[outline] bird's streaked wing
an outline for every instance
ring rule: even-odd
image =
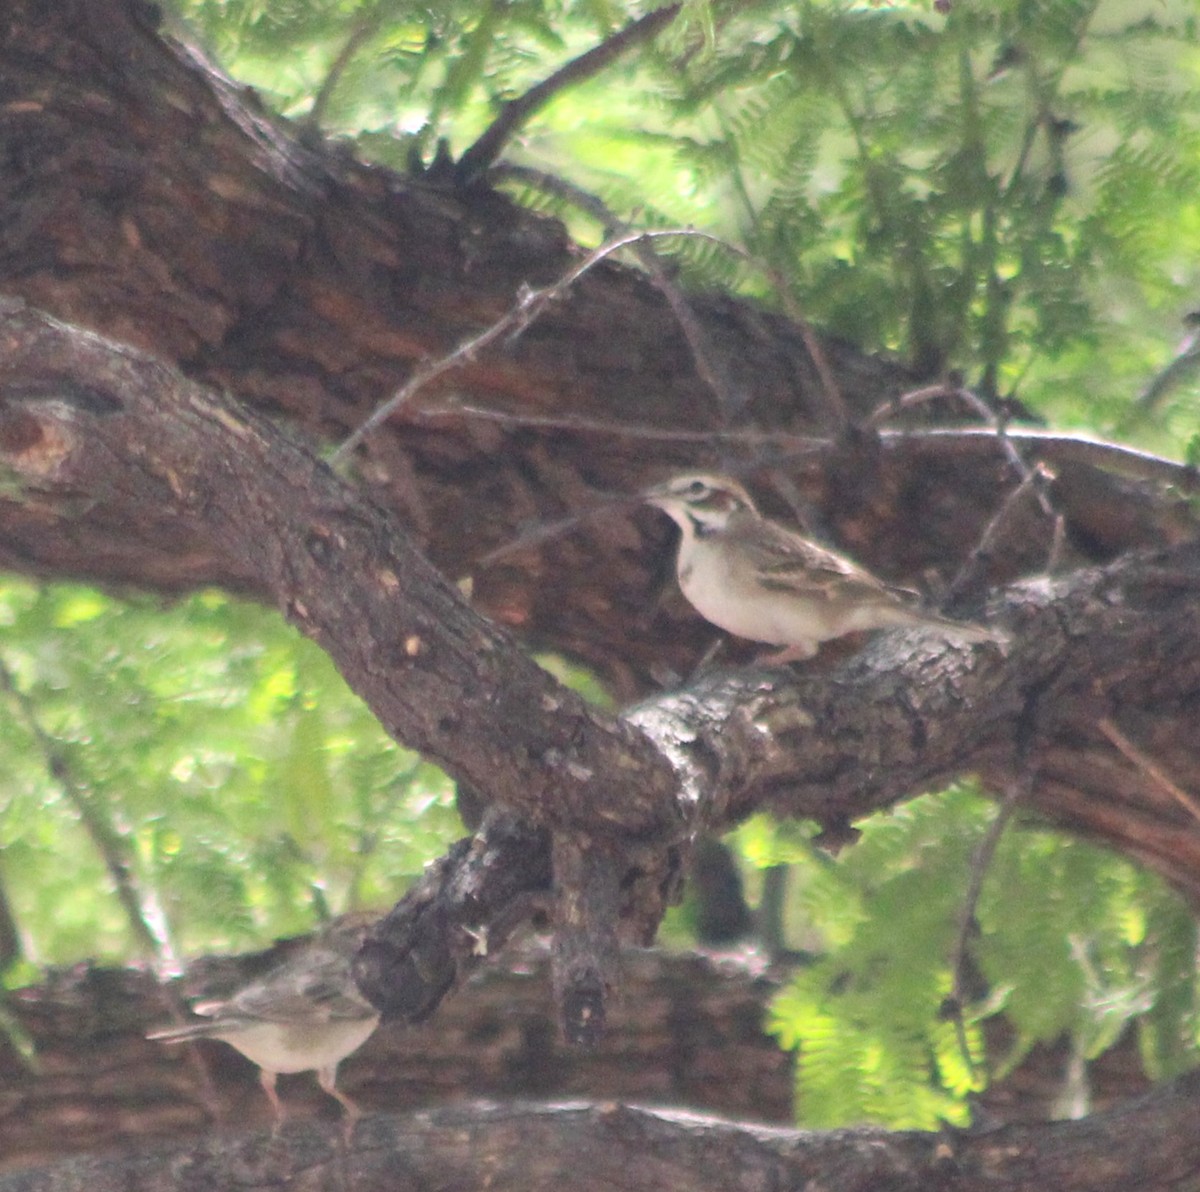
[[[880,599],[902,601],[910,597],[904,590],[891,588],[849,559],[772,523],[761,520],[743,545],[754,561],[760,584],[769,590],[798,592],[815,599],[834,597],[868,602]]]

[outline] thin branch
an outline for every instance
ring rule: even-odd
[[[750,253],[741,253],[745,259],[759,266],[779,296],[783,309],[799,330],[803,342],[819,377],[832,432],[836,435],[843,433],[852,423],[849,411],[820,343],[803,313],[788,282],[778,270],[764,262],[757,262]]]
[[[434,379],[474,359],[475,355],[506,334],[515,339],[541,314],[549,303],[562,295],[584,274],[604,259],[623,248],[640,246],[661,238],[683,236],[705,240],[760,268],[777,291],[785,311],[796,325],[820,378],[830,420],[838,434],[851,424],[847,408],[817,338],[808,325],[781,275],[740,247],[712,234],[693,228],[669,228],[626,232],[610,238],[555,282],[538,290],[522,289],[514,306],[496,322],[443,357],[417,368],[409,379],[393,396],[383,403],[326,458],[331,467],[337,467],[361,441]]]
[[[995,426],[924,428],[878,431],[883,446],[894,450],[916,443],[959,455],[993,450],[999,440],[1027,447],[1051,463],[1084,464],[1130,477],[1164,482],[1189,493],[1200,489],[1200,469],[1155,454],[1085,434],[1006,427],[1002,436]],[[783,455],[815,453],[833,446],[830,438],[799,435],[783,431],[733,430],[690,431],[627,423],[523,414],[464,404],[457,404],[420,410],[415,416],[424,419],[460,416],[478,418],[505,425],[679,443],[693,443],[716,448],[736,444],[780,448]],[[334,454],[339,457],[347,447],[344,443]]]
[[[1066,542],[1066,518],[1060,514],[1054,520],[1051,542],[1047,554],[1046,571],[1052,573],[1057,570],[1062,559],[1064,547]]]
[[[1131,742],[1109,717],[1103,717],[1096,725],[1111,744],[1162,791],[1175,800],[1193,816],[1200,823],[1200,801],[1173,781],[1161,766]]]
[[[686,340],[698,375],[716,397],[722,419],[728,424],[746,403],[745,397],[738,398],[734,393],[730,378],[715,358],[709,339],[683,292],[667,274],[660,257],[648,243],[635,249],[639,259],[666,300]]]
[[[698,375],[715,396],[723,421],[730,422],[746,401],[735,398],[729,377],[716,358],[709,339],[681,288],[669,276],[659,255],[650,243],[637,245],[635,252],[656,286],[664,296],[686,340]],[[490,173],[491,178],[508,178],[521,181],[567,199],[603,224],[605,237],[631,231],[631,227],[607,207],[599,197],[591,194],[546,172],[525,167],[502,164]]]
[[[963,1058],[973,1076],[978,1070],[967,1039],[963,1011],[966,998],[964,977],[967,948],[983,884],[1000,839],[1018,804],[1031,788],[1031,775],[1027,773],[1009,784],[997,811],[984,836],[977,847],[970,863],[970,878],[960,911],[955,939],[950,958],[952,987],[947,1009],[953,1020]]]
[[[762,271],[778,295],[785,312],[796,323],[807,351],[820,379],[832,427],[836,433],[844,432],[851,422],[848,408],[821,346],[800,309],[790,286],[782,273],[764,259],[760,259],[745,251],[742,257]],[[722,134],[730,148],[728,161],[736,195],[744,208],[751,228],[757,237],[759,232],[759,217],[750,196],[736,148],[735,139],[731,133],[722,107],[718,103],[715,108]]]
[[[636,439],[675,443],[693,443],[701,445],[763,445],[787,448],[790,460],[807,451],[816,452],[831,446],[829,441],[806,436],[754,431],[685,431],[575,418],[557,418],[550,416],[528,416],[458,404],[452,406],[418,411],[416,416],[423,419],[450,416],[476,417],[499,424],[587,434],[624,434]],[[473,570],[482,570],[516,554],[571,533],[581,525],[619,509],[635,507],[643,502],[639,494],[614,494],[565,518],[535,524],[475,560]],[[761,466],[761,460],[755,460],[754,468]],[[736,473],[747,469],[736,469],[729,469]]]
[[[832,431],[838,436],[852,424],[848,408],[818,339],[804,315],[787,280],[781,272],[749,251],[733,243],[710,234],[699,234],[705,239],[760,270],[778,296],[783,310],[796,326],[820,380]]]
[[[508,162],[500,162],[488,172],[488,182],[493,183],[513,182],[539,190],[574,206],[597,221],[602,227],[606,238],[617,232],[630,230],[600,197],[565,179],[549,172],[529,166]]]
[[[616,498],[598,503],[569,517],[536,524],[478,558],[472,564],[472,572],[483,570],[509,557],[571,533],[581,525],[623,507],[632,507],[642,503],[641,495],[630,497]]]
[[[327,460],[330,466],[336,466],[368,435],[410,400],[419,391],[436,378],[474,360],[477,354],[505,335],[515,339],[539,317],[550,303],[568,290],[584,274],[604,259],[621,249],[657,238],[677,236],[696,236],[707,239],[716,239],[694,229],[675,228],[626,233],[609,240],[588,254],[583,261],[569,270],[556,282],[537,290],[523,288],[515,305],[502,317],[478,335],[464,342],[448,354],[416,369],[407,382],[390,398],[382,404],[330,454]]]
[[[1002,534],[1026,495],[1039,490],[1046,477],[1044,466],[1039,464],[1026,475],[1017,486],[1008,493],[995,514],[985,527],[977,542],[948,586],[943,596],[943,602],[951,604],[975,579],[994,555]],[[1054,515],[1054,529],[1049,554],[1056,557],[1063,519],[1061,515]],[[1054,570],[1049,564],[1047,570]]]
[[[463,417],[478,419],[508,426],[629,438],[641,441],[700,445],[715,448],[741,445],[780,448],[792,453],[824,450],[832,445],[829,439],[780,431],[738,430],[688,430],[574,417],[558,417],[550,415],[529,415],[459,403],[430,407],[414,412],[414,418],[422,420]]]
[[[878,428],[890,418],[899,413],[919,407],[941,399],[951,398],[967,401],[965,395],[971,392],[960,386],[938,382],[891,397],[878,405],[865,421],[864,426]],[[994,416],[989,409],[987,417],[989,422]]]
[[[1134,423],[1152,414],[1171,391],[1191,381],[1200,368],[1200,327],[1193,326],[1176,350],[1176,354],[1166,367],[1153,377],[1135,401],[1126,423]]]
[[[1084,464],[1132,477],[1168,483],[1188,493],[1200,489],[1200,469],[1147,452],[1087,435],[1029,429],[1005,428],[1003,437],[1015,444],[1025,445],[1050,462]],[[999,435],[995,427],[957,427],[880,431],[880,437],[886,445],[900,446],[906,441],[922,441],[940,446],[949,452],[973,453],[984,448],[990,449]]]
[[[991,449],[999,439],[1011,462],[1015,454],[1023,479],[1008,495],[944,594],[948,602],[962,591],[991,550],[1025,493],[1032,492],[1053,526],[1045,569],[1056,569],[1065,538],[1065,519],[1044,496],[1045,470],[1039,465],[1031,468],[1015,451],[1013,440],[1040,454],[1160,481],[1166,480],[1188,491],[1197,486],[1197,469],[1149,453],[1086,436],[991,426],[885,431],[877,432],[884,446],[897,447],[922,439],[949,451]],[[805,455],[818,455],[833,447],[833,440],[778,431],[736,430],[691,431],[582,418],[528,415],[458,403],[415,412],[414,417],[424,420],[460,417],[475,418],[503,425],[574,433],[624,437],[651,442],[694,444],[715,450],[732,446],[770,449],[791,463]],[[579,524],[641,499],[618,496],[565,518],[534,526],[476,560],[475,568],[482,568],[573,531]],[[945,394],[944,386],[914,391],[890,406],[895,411]],[[751,468],[764,466],[766,457],[758,457]],[[879,420],[878,409],[868,422]]]
[[[876,425],[888,415],[940,398],[951,398],[964,405],[995,430],[997,436],[1004,444],[1006,454],[1024,484],[1032,485],[1034,476],[1029,466],[1010,441],[1007,423],[1000,419],[986,402],[971,390],[963,386],[938,384],[911,391],[890,402],[884,403],[873,412],[869,420],[869,425]],[[1048,518],[1054,519],[1057,515],[1045,493],[1038,489],[1039,504]]]
[[[362,14],[354,24],[343,47],[336,56],[318,90],[305,122],[310,128],[319,129],[323,126],[327,109],[345,72],[360,48],[374,35],[381,25],[383,14],[380,9],[373,13]]]
[[[123,841],[103,816],[77,776],[61,744],[47,733],[41,724],[34,704],[20,688],[8,664],[0,658],[0,687],[8,694],[19,716],[42,755],[47,770],[75,809],[85,830],[107,869],[134,936],[161,965],[173,964],[174,958],[168,937],[150,925],[160,917],[149,912],[130,870]]]
[[[994,427],[1003,444],[1007,456],[1020,477],[1023,484],[1027,484],[1034,495],[1043,513],[1053,524],[1052,543],[1047,562],[1047,569],[1052,571],[1058,560],[1056,556],[1057,545],[1060,541],[1064,522],[1063,515],[1056,509],[1046,493],[1044,485],[1038,482],[1037,475],[1013,444],[1009,435],[1006,421],[998,418],[988,405],[970,389],[960,388],[958,396],[982,418]]]
[[[652,37],[673,20],[683,6],[676,2],[651,12],[623,28],[599,44],[568,63],[515,99],[503,105],[500,115],[464,153],[457,164],[456,173],[460,185],[468,185],[486,171],[498,157],[504,146],[530,116],[566,87],[582,82],[603,71],[629,48]]]

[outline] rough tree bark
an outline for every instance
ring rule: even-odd
[[[979,437],[829,435],[830,411],[797,327],[725,297],[696,298],[697,317],[729,372],[739,407],[732,420],[700,382],[666,299],[638,272],[602,264],[506,351],[473,359],[366,442],[351,486],[320,465],[311,446],[340,439],[420,364],[501,316],[524,286],[548,283],[578,258],[558,225],[526,214],[483,185],[466,192],[368,167],[299,142],[199,58],[162,40],[138,0],[14,0],[0,17],[0,131],[9,168],[0,177],[0,278],[10,301],[0,313],[0,458],[17,484],[0,499],[0,564],[27,573],[179,591],[205,581],[271,600],[328,651],[390,732],[438,760],[491,808],[478,838],[450,852],[400,905],[359,960],[362,987],[394,1016],[423,1019],[530,914],[613,902],[627,937],[652,935],[694,833],[728,826],[758,807],[815,819],[844,840],[851,820],[969,772],[994,791],[1028,781],[1030,810],[1156,867],[1194,902],[1200,899],[1200,824],[1152,771],[1118,754],[1101,723],[1119,724],[1182,788],[1200,789],[1192,716],[1200,683],[1200,566],[1191,514],[1162,481],[1190,482],[1186,469],[1049,440],[1036,448],[1058,468],[1050,495],[1065,515],[1074,569],[1052,579],[1010,582],[1043,566],[1053,529],[1034,501],[1015,505],[974,586],[1012,643],[966,651],[893,634],[823,671],[719,673],[655,696],[652,675],[686,671],[710,633],[679,605],[656,609],[669,531],[650,514],[616,511],[488,566],[477,562],[532,521],[580,512],[605,491],[632,492],[667,469],[762,451],[728,436],[742,429],[808,437],[803,453],[766,475],[776,502],[790,493],[868,563],[891,577],[954,573],[1020,480],[1004,443]],[[1044,1187],[1086,1151],[1112,1187],[1161,1186],[1197,1160],[1171,1114],[1194,1110],[1195,1086],[1183,1081],[1161,1101],[1113,1120],[1103,1152],[1090,1125],[963,1144],[878,1136],[906,1173],[880,1174],[855,1134],[835,1160],[827,1142],[741,1140],[778,1179],[799,1179],[809,1151],[837,1163],[839,1187],[971,1186],[985,1168],[1001,1187]],[[531,665],[504,628],[590,661],[620,695],[644,700],[616,719],[596,713]],[[828,341],[823,347],[856,420],[913,384],[902,368]],[[636,1146],[655,1133],[701,1187],[709,1135],[619,1114],[561,1121]],[[610,922],[587,923],[556,955],[564,1003],[608,970]],[[1146,1184],[1132,1182],[1130,1130],[1158,1140]],[[512,1145],[499,1118],[482,1115],[478,1162]],[[600,852],[610,865],[574,865],[581,887],[562,887],[569,859]],[[463,394],[505,417],[471,417],[447,402]],[[367,1188],[377,1136],[353,1159]],[[475,575],[473,610],[446,577]],[[536,1115],[518,1118],[517,1137],[537,1148]],[[632,425],[668,432],[649,449]],[[314,1187],[332,1169],[313,1159]]]
[[[835,1187],[846,1192],[973,1192],[982,1187],[1003,1192],[1041,1192],[1049,1186],[1067,1192],[1141,1192],[1194,1187],[1200,1148],[1194,1121],[1200,1102],[1200,1076],[1194,1075],[1113,1111],[1077,1121],[967,1133],[886,1132],[878,1129],[809,1132],[735,1125],[698,1115],[614,1105],[529,1106],[521,1103],[447,1108],[406,1116],[373,1117],[359,1125],[352,1148],[333,1125],[287,1131],[275,1145],[267,1136],[212,1136],[199,1143],[141,1151],[137,1156],[84,1158],[52,1165],[39,1173],[0,1178],[4,1192],[43,1192],[62,1187],[116,1192],[133,1187],[150,1192],[188,1192],[248,1188],[408,1190],[485,1188],[499,1192],[555,1192],[564,1187],[620,1188],[624,1192],[725,1192],[729,1189]]]

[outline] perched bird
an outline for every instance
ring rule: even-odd
[[[210,1021],[153,1031],[146,1038],[170,1042],[214,1038],[233,1045],[260,1068],[260,1080],[270,1102],[277,1130],[284,1116],[275,1086],[278,1074],[316,1070],[321,1088],[340,1103],[346,1112],[347,1133],[351,1131],[360,1111],[353,1101],[335,1087],[338,1063],[364,1043],[378,1024],[379,1012],[359,994],[351,972],[351,962],[366,929],[360,916],[352,922],[338,921],[262,977],[226,999],[199,1003],[192,1008]]]
[[[966,641],[996,640],[996,636],[984,628],[943,618],[918,606],[916,593],[886,584],[846,557],[762,516],[741,484],[721,475],[697,473],[681,475],[647,491],[643,498],[668,514],[681,528],[676,572],[682,593],[705,619],[736,636],[786,648],[770,660],[793,661],[813,656],[820,642],[856,631],[893,627],[924,627]]]

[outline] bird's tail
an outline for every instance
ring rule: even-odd
[[[991,641],[1004,646],[1009,640],[1008,635],[1001,630],[969,622],[960,621],[930,613],[923,613],[914,619],[913,624],[926,626],[938,630],[946,637],[962,641],[975,642]]]
[[[170,1042],[212,1036],[214,1025],[211,1021],[180,1026],[161,1028],[147,1033],[145,1037],[149,1040]]]

